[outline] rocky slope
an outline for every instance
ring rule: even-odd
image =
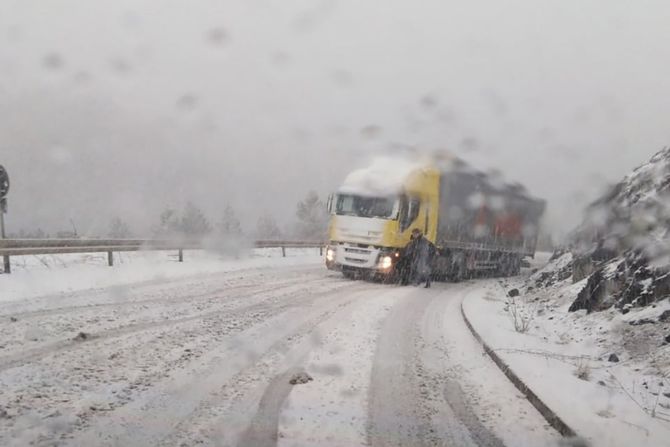
[[[648,414],[670,422],[670,149],[664,148],[587,208],[583,223],[573,232],[566,247],[556,252],[546,266],[529,277],[519,293],[528,301],[537,303],[545,312],[536,316],[537,326],[545,331],[555,330],[566,341],[580,347],[593,346],[599,360],[610,366],[600,366],[600,379],[609,387],[624,389]],[[610,383],[614,374],[628,381]]]
[[[670,170],[670,148],[666,148],[653,156],[649,162],[637,168],[607,193],[588,207],[584,222],[571,236],[568,250],[573,254],[573,260],[559,275],[570,275],[575,283],[587,278],[586,284],[571,307],[571,311],[585,309],[589,312],[607,309],[613,306],[625,313],[634,307],[642,307],[666,299],[670,296]]]

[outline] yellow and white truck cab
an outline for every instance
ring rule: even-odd
[[[347,276],[389,275],[400,256],[401,249],[409,242],[412,230],[418,228],[434,243],[437,226],[437,208],[439,171],[427,165],[414,163],[399,168],[391,162],[380,161],[369,168],[351,173],[337,192],[329,197],[328,207],[331,216],[329,223],[329,245],[326,251],[326,264],[329,269],[340,270]]]

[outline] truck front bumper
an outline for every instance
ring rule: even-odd
[[[367,246],[362,246],[358,244],[343,243],[331,243],[326,249],[326,267],[331,270],[341,271],[346,270],[366,271],[370,273],[387,274],[392,273],[395,265],[400,258],[400,254],[397,250]]]

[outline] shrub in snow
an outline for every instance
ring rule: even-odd
[[[526,333],[535,317],[538,304],[537,302],[530,302],[526,299],[516,296],[508,298],[505,308],[514,326],[515,331],[522,333]]]

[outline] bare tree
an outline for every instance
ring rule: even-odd
[[[127,239],[132,237],[133,235],[131,230],[127,223],[120,218],[116,217],[117,218],[113,218],[110,224],[108,235],[109,238],[114,239]]]

